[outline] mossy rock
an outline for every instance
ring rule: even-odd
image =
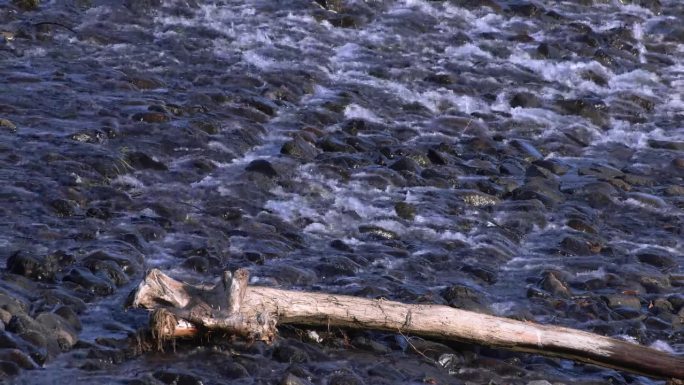
[[[411,204],[404,202],[399,202],[395,204],[395,211],[398,216],[404,219],[408,220],[412,220],[415,218],[416,210],[415,206]]]
[[[40,4],[40,0],[13,0],[12,3],[16,6],[25,10],[35,10],[39,8]]]

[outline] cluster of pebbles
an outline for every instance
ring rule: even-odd
[[[645,377],[566,361],[389,333],[281,327],[282,338],[273,345],[218,341],[199,346],[180,343],[161,352],[142,353],[134,336],[147,320],[144,312],[123,310],[126,297],[151,266],[192,282],[208,282],[225,269],[249,268],[256,284],[450,306],[536,322],[569,326],[684,354],[684,39],[684,5],[677,0],[587,0],[567,2],[511,0],[363,0],[143,1],[75,0],[62,2],[0,1],[0,363],[0,380],[25,383],[215,384],[526,384],[653,384]]]

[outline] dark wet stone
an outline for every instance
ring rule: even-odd
[[[684,274],[669,274],[669,276],[670,284],[674,287],[684,287]]]
[[[12,3],[18,7],[24,10],[30,11],[37,10],[40,6],[40,0],[12,0]]]
[[[612,197],[617,195],[617,190],[610,184],[606,182],[592,182],[586,183],[584,180],[573,186],[564,186],[562,191],[570,193],[575,196],[583,198],[593,208],[605,208],[613,204]]]
[[[497,279],[497,273],[493,270],[487,268],[476,266],[466,265],[461,268],[461,271],[465,272],[489,284],[496,283]]]
[[[95,276],[88,270],[78,267],[72,268],[73,269],[62,279],[65,281],[76,283],[88,291],[100,296],[106,296],[111,294],[115,291],[114,285],[111,281]]]
[[[577,171],[578,175],[587,175],[594,176],[602,180],[609,180],[613,178],[622,177],[624,176],[624,172],[613,167],[606,165],[596,164],[586,167],[580,167]]]
[[[28,355],[24,352],[18,349],[10,348],[4,348],[0,350],[0,360],[7,362],[11,362],[15,364],[19,367],[23,369],[35,369],[39,367],[37,363]]]
[[[165,87],[165,84],[159,79],[157,79],[152,76],[148,75],[149,76],[128,76],[127,81],[134,85],[139,89],[143,90],[156,89]]]
[[[90,218],[95,218],[99,219],[106,220],[110,219],[112,217],[112,213],[105,207],[89,207],[86,211],[86,216]]]
[[[281,380],[279,384],[280,385],[311,385],[313,384],[309,381],[303,378],[298,377],[291,373],[287,373]]]
[[[90,132],[82,132],[74,134],[69,136],[72,140],[83,143],[89,143],[93,144],[102,143],[106,140],[106,134],[102,132],[98,131],[92,131]]]
[[[447,164],[447,161],[444,155],[437,150],[433,149],[429,149],[427,153],[428,158],[433,164],[438,165],[443,165]]]
[[[0,349],[10,349],[19,348],[20,344],[16,341],[16,337],[11,333],[9,333],[4,330],[4,326],[5,324],[3,322],[3,330],[0,331]]]
[[[494,0],[462,0],[459,2],[459,6],[464,7],[470,9],[475,9],[481,7],[488,7],[496,13],[502,13],[503,9],[501,3]],[[469,43],[470,39],[463,41]]]
[[[126,154],[127,161],[133,168],[138,169],[148,169],[159,170],[163,171],[168,170],[166,165],[152,158],[148,155],[142,152],[131,152]]]
[[[135,274],[138,270],[138,261],[131,260],[129,256],[124,257],[112,254],[109,253],[103,250],[99,250],[90,254],[81,261],[85,264],[94,263],[100,261],[108,261],[113,262],[119,266],[126,274],[131,275]]]
[[[546,291],[557,297],[564,298],[569,298],[573,295],[571,290],[565,282],[559,278],[560,274],[553,272],[546,272],[544,276],[540,282],[540,287]]]
[[[525,92],[519,92],[512,97],[510,101],[510,106],[514,108],[516,107],[531,108],[538,108],[542,106],[541,100],[535,95],[531,93]]]
[[[64,199],[54,199],[48,203],[58,217],[69,217],[75,214],[76,208],[76,204],[72,201]]]
[[[18,375],[20,373],[21,369],[16,363],[8,361],[0,361],[0,379],[7,377],[10,377]]]
[[[482,207],[493,206],[499,203],[500,199],[495,196],[487,194],[483,192],[476,190],[457,190],[453,193],[460,198],[466,205],[474,207]]]
[[[628,198],[634,199],[634,200],[639,202],[647,206],[660,209],[665,209],[669,207],[668,203],[663,199],[655,195],[645,193],[637,192],[632,192],[627,194]]]
[[[514,190],[511,195],[514,200],[528,200],[535,199],[542,202],[546,207],[552,207],[565,201],[565,198],[558,188],[556,183],[541,178],[534,178],[527,182],[522,186]]]
[[[363,385],[365,384],[363,380],[355,374],[343,372],[339,372],[341,373],[336,373],[331,375],[328,379],[328,385]]]
[[[409,157],[401,157],[389,166],[392,169],[398,171],[405,171],[412,172],[416,173],[420,171],[420,167],[416,161]]]
[[[114,263],[120,267],[126,274],[131,275],[136,274],[139,270],[139,264],[143,261],[132,259],[130,255],[122,256],[117,255],[109,253],[103,250],[99,250],[90,254],[83,259],[82,262],[85,265],[91,264],[95,264],[98,262],[109,261]]]
[[[665,195],[670,196],[684,196],[684,186],[672,185],[673,186],[668,186],[664,191]]]
[[[56,356],[60,352],[60,348],[56,340],[44,330],[28,328],[22,331],[14,331],[22,340],[28,343],[26,350],[32,360],[40,365],[44,364],[48,361]],[[17,318],[16,316],[12,318],[14,322]]]
[[[341,125],[341,129],[345,132],[351,135],[356,135],[360,132],[377,131],[381,131],[385,129],[379,124],[375,123],[362,119],[351,119],[344,121]]]
[[[249,377],[250,375],[249,371],[244,366],[239,363],[235,362],[227,362],[222,364],[220,369],[218,371],[221,375],[222,378],[231,379],[236,379]]]
[[[54,305],[63,305],[67,306],[76,313],[82,313],[87,307],[86,303],[80,298],[67,293],[61,289],[43,290],[42,298],[33,305],[43,305],[45,309],[51,309],[55,307]]]
[[[675,313],[674,308],[671,302],[664,298],[657,298],[649,303],[648,312],[670,322],[673,320],[673,316]]]
[[[445,289],[441,292],[441,296],[448,302],[449,306],[466,310],[469,310],[489,314],[490,312],[485,300],[483,299],[481,295],[474,290],[466,286],[456,284]]]
[[[309,161],[314,159],[320,152],[317,148],[297,134],[293,139],[283,144],[280,153],[291,156],[298,159],[305,160]]]
[[[379,226],[371,225],[361,225],[358,229],[360,233],[366,235],[372,239],[379,240],[394,240],[399,239],[399,235],[394,232],[383,228]]]
[[[357,273],[361,266],[349,258],[341,256],[325,257],[322,262],[315,267],[316,271],[323,277],[346,276],[353,276]]]
[[[662,4],[660,0],[624,0],[623,3],[628,4],[634,4],[647,9],[651,10],[654,14],[659,15],[662,9]]]
[[[650,316],[645,318],[643,322],[647,328],[655,330],[672,330],[672,323],[665,320],[659,317],[654,316]]]
[[[172,385],[201,385],[204,383],[201,378],[190,374],[167,371],[158,371],[153,374],[153,377],[165,384]]]
[[[136,122],[155,123],[164,123],[170,121],[170,117],[164,113],[158,112],[140,112],[132,115],[131,119]]]
[[[348,245],[341,240],[337,239],[334,240],[330,242],[330,246],[334,248],[335,249],[346,252],[350,252],[350,253],[354,251],[353,248]]]
[[[609,119],[607,115],[607,108],[604,102],[596,97],[588,97],[577,99],[556,100],[556,105],[560,107],[561,111],[565,114],[582,116],[590,120],[591,122],[600,127],[605,127],[609,124]]]
[[[605,86],[609,83],[608,82],[603,76],[593,71],[589,70],[586,70],[582,75],[583,79],[591,81],[600,86]]]
[[[482,356],[473,361],[472,365],[476,365],[487,369],[491,377],[491,371],[501,376],[523,378],[526,373],[525,369],[513,363],[509,363],[502,359],[491,358]],[[481,383],[484,381],[475,381]]]
[[[561,249],[565,252],[571,255],[590,255],[598,253],[601,249],[601,244],[594,240],[590,239],[586,239],[577,235],[568,235],[561,240],[560,245]]]
[[[328,22],[332,25],[336,27],[343,28],[354,28],[359,27],[365,23],[363,19],[357,15],[343,14],[331,13],[329,19],[328,17]]]
[[[184,261],[182,265],[186,268],[193,270],[197,272],[206,272],[209,270],[210,264],[208,259],[202,256],[191,256]]]
[[[636,256],[639,262],[653,266],[658,268],[667,269],[672,268],[677,266],[677,263],[675,259],[669,255],[665,250],[653,249],[648,249],[637,252]]]
[[[597,230],[592,226],[584,221],[579,219],[571,219],[566,222],[567,226],[579,231],[592,234],[597,234]]]
[[[647,293],[655,293],[659,294],[661,293],[668,292],[670,288],[670,284],[669,280],[665,277],[660,275],[654,276],[643,275],[638,277],[638,281],[641,286],[645,289]]]
[[[95,276],[101,277],[108,281],[110,281],[117,286],[121,286],[129,282],[129,279],[120,266],[113,261],[109,260],[101,260],[91,259],[84,262],[83,266],[87,267]]]
[[[502,162],[499,169],[500,169],[501,174],[505,175],[520,176],[524,175],[525,169],[519,161],[515,159],[507,159]]]
[[[544,380],[534,380],[526,383],[526,385],[554,385],[548,381]]]
[[[373,352],[379,354],[387,354],[392,350],[387,346],[370,338],[363,336],[357,336],[352,339],[351,344],[356,348],[365,350]]]
[[[424,81],[437,84],[440,85],[449,85],[455,82],[453,78],[450,74],[446,73],[437,73],[435,74],[431,74],[425,77]]]
[[[210,135],[215,135],[221,133],[221,127],[219,123],[213,121],[207,120],[194,120],[190,122],[190,123],[193,128],[200,130]]]
[[[76,313],[71,307],[63,305],[57,307],[54,311],[54,313],[62,318],[73,330],[78,331],[82,330],[82,326],[81,322]]]
[[[200,156],[198,157],[194,157],[190,159],[186,162],[184,164],[188,166],[192,169],[202,174],[209,173],[217,168],[216,164],[211,160],[204,157]]]
[[[672,294],[667,297],[667,301],[671,303],[673,309],[673,313],[679,312],[680,310],[684,309],[684,294],[682,293],[675,293],[677,294]]]
[[[261,97],[251,97],[242,100],[242,102],[269,116],[274,116],[279,107],[271,100],[267,98]]]
[[[368,375],[381,378],[395,383],[400,382],[406,380],[406,376],[396,369],[391,366],[382,364],[378,364],[368,369]]]
[[[532,164],[526,169],[525,174],[526,177],[536,177],[548,179],[554,179],[555,175],[549,170],[545,168]]]
[[[544,160],[540,159],[533,162],[534,165],[548,170],[557,175],[564,175],[569,171],[570,167],[562,162],[554,160]]]
[[[543,42],[538,45],[536,52],[539,57],[548,59],[557,60],[562,58],[562,53],[559,47],[555,44],[546,42]]]
[[[23,252],[17,251],[6,260],[6,267],[9,272],[37,279],[43,278],[43,272],[42,263],[38,259]]]
[[[278,172],[275,170],[270,162],[264,159],[260,159],[250,162],[249,165],[245,169],[246,171],[260,173],[268,177],[274,178],[278,176]]]
[[[497,146],[497,142],[491,138],[483,134],[481,134],[475,137],[462,139],[461,141],[466,147],[470,151],[489,154],[497,154],[498,151]],[[491,172],[486,172],[483,174],[494,174],[493,169],[496,168],[492,165],[483,166],[485,162],[490,163],[483,159],[474,159],[469,162],[469,164],[477,168],[493,170]]]
[[[407,220],[412,220],[415,218],[416,210],[415,205],[405,202],[397,202],[394,207],[396,214],[400,217]]]
[[[326,152],[332,152],[353,153],[357,152],[354,147],[343,142],[334,137],[328,136],[317,142],[317,146],[322,150]]]
[[[297,346],[293,345],[293,342],[289,340],[281,340],[278,345],[274,348],[273,353],[273,358],[280,362],[289,363],[302,363],[309,362],[310,360],[309,354],[303,349]]]
[[[601,297],[608,306],[613,309],[618,308],[628,308],[633,309],[639,311],[641,310],[641,303],[638,297],[629,295],[617,294],[613,294],[607,295]]]
[[[540,5],[532,2],[528,2],[523,0],[516,0],[508,3],[508,7],[510,11],[519,16],[530,17],[536,17],[542,15],[546,10]]]
[[[658,149],[664,149],[678,151],[684,151],[684,141],[674,141],[658,140],[652,139],[648,141],[650,147]]]
[[[452,348],[442,343],[425,339],[411,339],[410,344],[408,347],[411,352],[417,354],[422,355],[439,362],[443,356],[447,355],[452,356],[458,353]],[[405,336],[401,336],[402,339],[406,340]]]
[[[528,287],[527,290],[526,294],[527,298],[542,298],[546,299],[550,297],[551,295],[545,291],[541,289],[534,287]]]
[[[57,342],[62,351],[68,351],[75,345],[78,340],[77,332],[71,326],[68,322],[58,315],[53,313],[41,313],[35,319]]]
[[[13,314],[9,322],[6,326],[6,330],[19,335],[24,334],[30,332],[36,332],[41,334],[45,334],[45,330],[38,322],[28,315],[23,313],[19,313],[17,314]]]

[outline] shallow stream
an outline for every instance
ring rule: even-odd
[[[677,0],[487,1],[296,0],[188,1],[164,0],[45,0],[35,9],[0,0],[0,284],[0,381],[23,384],[445,384],[655,384],[646,377],[556,359],[385,333],[283,327],[277,344],[178,344],[163,351],[141,354],[130,347],[131,336],[147,322],[144,311],[123,311],[125,299],[149,268],[157,267],[179,279],[210,283],[223,269],[249,268],[254,284],[450,306],[534,322],[569,326],[684,354],[684,28],[684,3]]]

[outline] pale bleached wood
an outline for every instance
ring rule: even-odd
[[[255,286],[246,286],[247,272],[241,269],[235,273],[245,285],[231,285],[239,289],[227,290],[225,280],[211,288],[202,288],[180,283],[156,270],[150,271],[135,293],[130,305],[150,309],[163,308],[176,316],[179,322],[191,322],[191,328],[199,327],[257,339],[270,341],[276,335],[275,322],[311,325],[380,330],[440,339],[463,341],[512,350],[564,358],[660,378],[684,379],[684,357],[678,356],[643,346],[570,328],[524,322],[437,305],[406,304],[392,301],[367,299],[349,296],[286,290]],[[217,306],[231,291],[243,297],[230,307],[230,312]],[[189,334],[187,324],[179,324],[174,328],[168,328],[167,333],[178,336]]]

